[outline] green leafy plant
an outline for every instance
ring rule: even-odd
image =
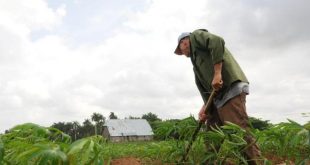
[[[2,165],[4,156],[4,145],[0,136],[0,165]]]
[[[47,127],[43,127],[32,123],[28,123],[24,124],[18,125],[9,130],[7,134],[1,136],[1,138],[6,147],[6,149],[3,157],[4,161],[13,164],[38,164],[42,163],[49,164],[54,164],[58,162],[57,164],[65,164],[67,158],[63,151],[71,141],[69,136],[56,129]]]
[[[59,145],[55,144],[34,144],[30,149],[21,153],[21,154],[16,158],[22,162],[27,162],[27,164],[31,164],[58,165],[68,164],[67,160],[67,156],[61,149]]]
[[[258,133],[257,135],[259,138],[258,142],[260,145],[263,152],[270,154],[277,155],[280,157],[286,158],[290,160],[294,160],[297,164],[301,162],[309,160],[310,156],[309,135],[309,131],[303,126],[292,120],[288,120],[289,122],[277,124],[265,130]]]
[[[244,139],[244,137],[249,133],[237,125],[232,123],[227,123],[227,124],[221,127],[217,127],[212,129],[212,131],[208,131],[205,136],[207,149],[207,154],[205,162],[206,161],[212,162],[216,162],[222,164],[223,164],[227,161],[232,162],[235,164],[247,164],[247,161],[243,153],[246,147],[247,147],[247,143]]]
[[[141,159],[143,164],[151,164],[155,161],[165,164],[172,164],[177,163],[182,157],[193,133],[197,125],[197,121],[191,116],[182,120],[158,121],[154,122],[154,130],[155,134],[160,141],[112,143],[108,142],[102,136],[94,136],[81,139],[71,143],[71,137],[56,128],[44,127],[31,123],[21,124],[11,129],[5,134],[0,136],[0,165],[4,164],[7,165],[13,164],[30,165],[42,164],[69,165],[90,164],[94,165],[105,164],[110,164],[111,159],[126,157],[135,157]],[[197,138],[194,142],[188,156],[188,162],[183,162],[187,164],[199,164],[208,162],[212,164],[224,164],[228,162],[236,164],[245,164],[247,163],[243,153],[248,144],[244,141],[244,137],[249,133],[235,124],[230,123],[221,127],[216,127],[211,131],[200,131]],[[274,125],[262,130],[256,129],[254,133],[260,147],[264,154],[270,154],[283,159],[282,162],[301,164],[305,164],[309,163],[310,155],[310,139],[309,124],[301,125],[289,119],[289,122],[282,123]],[[274,164],[271,161],[265,160],[264,164]]]
[[[103,137],[99,136],[94,136],[86,138],[85,138],[78,140],[71,144],[68,148],[67,154],[70,164],[78,165],[81,164],[81,165],[88,164],[103,164],[104,160],[103,149],[103,145],[106,140]]]
[[[198,124],[194,117],[192,116],[189,117],[181,120],[170,120],[162,122],[158,122],[154,127],[155,138],[159,140],[175,139],[182,140],[189,140]]]

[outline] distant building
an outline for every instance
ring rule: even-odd
[[[145,141],[152,140],[153,138],[153,134],[152,129],[149,124],[145,119],[110,119],[112,120],[107,120],[104,126],[103,131],[103,136],[113,142],[134,141]]]

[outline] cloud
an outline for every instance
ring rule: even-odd
[[[309,66],[303,62],[309,60],[309,47],[308,49],[309,42],[305,42],[301,44],[297,43],[293,44],[284,49],[281,46],[276,53],[272,51],[265,54],[269,58],[260,59],[254,63],[249,61],[247,66],[249,75],[251,82],[252,91],[250,107],[254,115],[257,115],[263,118],[268,119],[274,122],[285,121],[287,118],[294,119],[299,122],[304,123],[310,120],[307,118],[301,118],[301,114],[309,111],[309,105],[307,96],[310,91],[308,84],[310,83],[310,79]]]
[[[66,14],[65,10],[65,6],[61,6],[55,11],[49,8],[48,9],[48,5],[45,1],[39,0],[32,0],[25,2],[23,1],[13,0],[9,2],[3,2],[5,1],[0,2],[1,4],[1,25],[7,27],[13,31],[20,34],[29,32],[32,30],[43,28],[49,29],[57,25],[61,22],[61,18]]]
[[[113,111],[118,117],[138,116],[150,112],[157,114],[161,118],[183,118],[191,114],[197,114],[202,102],[194,81],[194,77],[190,60],[173,54],[176,44],[176,38],[182,31],[191,31],[198,28],[205,28],[223,37],[228,47],[242,67],[250,81],[251,93],[248,97],[248,113],[253,116],[276,122],[291,118],[304,122],[308,119],[297,115],[307,112],[310,106],[307,100],[310,80],[309,67],[306,62],[309,61],[309,36],[307,29],[309,22],[304,16],[309,15],[308,1],[233,1],[229,2],[220,0],[198,1],[194,3],[187,1],[166,1],[162,0],[144,1],[142,6],[138,0],[126,7],[126,5],[109,4],[109,10],[99,1],[84,8],[85,2],[79,0],[75,3],[55,4],[39,0],[33,0],[27,3],[16,1],[0,2],[0,84],[0,118],[0,132],[22,122],[33,122],[48,126],[57,121],[77,121],[81,122],[96,111],[107,117]],[[110,19],[106,14],[115,10],[115,16]]]
[[[27,121],[35,121],[37,120],[44,123],[44,121],[34,117],[45,113],[35,113],[45,108],[42,105],[38,104],[38,101],[46,100],[49,96],[47,87],[50,85],[43,80],[38,75],[34,75],[38,68],[33,68],[29,65],[29,61],[33,56],[29,52],[29,48],[32,44],[29,38],[31,32],[40,29],[51,29],[60,24],[62,19],[65,14],[65,8],[61,7],[55,11],[50,9],[45,1],[37,0],[25,1],[13,1],[15,0],[7,2],[3,1],[0,2],[0,33],[2,37],[0,39],[0,65],[1,63],[0,71],[1,75],[0,82],[1,94],[0,98],[1,108],[1,118],[0,123],[2,131],[16,124]]]
[[[208,16],[208,23],[220,33],[226,36],[226,38],[232,38],[233,41],[237,41],[247,45],[251,44],[252,47],[262,47],[267,48],[285,46],[292,44],[296,42],[301,42],[309,39],[309,35],[307,32],[307,28],[310,23],[307,18],[310,13],[308,9],[310,2],[306,0],[296,1],[289,0],[283,1],[278,0],[270,2],[271,1],[243,1],[241,0],[228,2],[222,0],[218,1],[208,1],[208,10],[210,14]]]

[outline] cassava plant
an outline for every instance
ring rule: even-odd
[[[292,120],[287,120],[290,122],[280,123],[275,125],[263,131],[256,133],[259,138],[258,142],[262,150],[265,154],[276,155],[279,157],[285,158],[295,162],[296,164],[300,164],[300,163],[309,161],[310,157],[310,148],[309,141],[310,137],[306,125],[304,126]]]
[[[3,160],[4,164],[37,165],[35,164],[57,165],[67,165],[90,164],[94,164],[94,165],[103,163],[103,151],[102,147],[105,140],[102,136],[95,136],[81,139],[71,144],[71,138],[67,135],[57,129],[53,128],[46,127],[42,127],[38,125],[30,123],[25,124],[19,125],[9,130],[9,133],[1,136],[3,143],[0,142],[0,155]]]

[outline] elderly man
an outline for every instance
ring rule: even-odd
[[[178,55],[183,55],[191,59],[195,76],[195,82],[205,103],[206,103],[210,94],[213,89],[216,91],[216,96],[213,101],[213,104],[206,115],[204,112],[205,104],[203,105],[199,113],[199,120],[203,122],[207,121],[209,128],[216,125],[221,126],[228,121],[234,123],[247,130],[250,128],[245,104],[246,102],[246,95],[249,94],[249,83],[245,75],[232,55],[225,46],[224,40],[220,37],[211,33],[204,29],[199,29],[191,33],[189,32],[182,33],[178,38],[178,44],[174,53]],[[245,139],[251,146],[246,149],[245,153],[249,160],[249,164],[257,164],[257,161],[260,157],[260,151],[258,147],[254,142],[256,141],[249,134]]]

